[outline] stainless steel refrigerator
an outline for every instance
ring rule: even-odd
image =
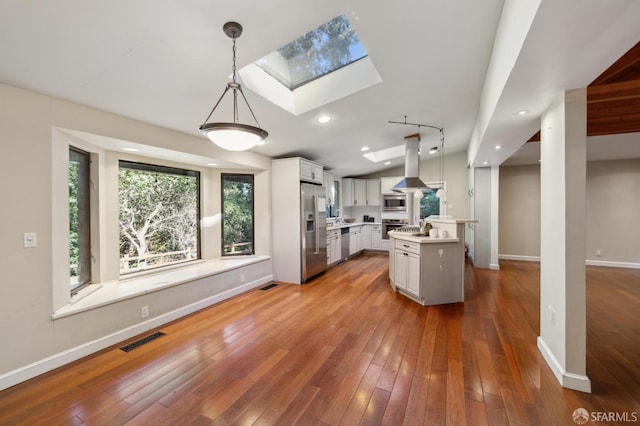
[[[327,269],[326,224],[326,192],[324,187],[317,185],[305,183],[301,183],[301,212],[302,216],[301,225],[302,226],[301,233],[301,281],[304,282]]]

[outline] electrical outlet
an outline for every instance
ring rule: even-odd
[[[141,307],[141,318],[145,318],[149,316],[149,307],[146,305]]]
[[[552,324],[555,324],[556,317],[555,312],[552,306],[550,305],[548,305],[548,307],[549,319]]]
[[[35,232],[30,232],[32,233],[24,233],[23,237],[24,247],[25,248],[33,248],[37,247],[37,236]]]
[[[595,253],[597,257],[601,257],[602,255],[601,250],[599,249],[595,251],[597,252]]]

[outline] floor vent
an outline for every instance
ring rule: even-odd
[[[149,342],[165,335],[167,335],[165,333],[161,332],[156,332],[152,334],[142,338],[136,341],[121,347],[120,348],[121,350],[125,352],[129,352],[138,347]]]
[[[271,284],[270,284],[264,287],[263,287],[259,289],[265,291],[275,287],[278,285],[274,283],[273,283]]]

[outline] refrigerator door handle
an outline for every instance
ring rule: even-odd
[[[318,209],[318,201],[319,201],[317,196],[313,196],[314,202],[313,201],[314,206],[314,210],[315,210],[314,214],[315,232],[314,231],[315,237],[315,249],[314,254],[320,253],[319,252],[319,230]]]

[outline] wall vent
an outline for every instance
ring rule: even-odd
[[[125,352],[129,352],[138,347],[158,338],[167,335],[162,332],[156,332],[152,334],[144,337],[136,341],[119,348]]]
[[[268,285],[261,288],[259,289],[265,291],[275,287],[278,285],[274,283],[272,283]]]

